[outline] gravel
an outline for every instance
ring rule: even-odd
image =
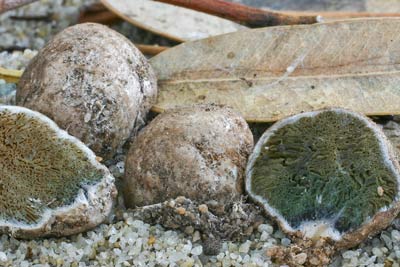
[[[267,249],[278,245],[291,246],[291,240],[266,218],[244,241],[236,242],[225,240],[213,242],[203,242],[204,233],[189,224],[182,230],[171,230],[158,224],[149,224],[137,219],[142,215],[140,210],[124,210],[120,207],[111,221],[85,233],[64,238],[55,238],[32,240],[17,240],[6,235],[0,235],[0,266],[42,267],[53,266],[69,266],[73,267],[98,266],[178,266],[186,267],[215,266],[227,267],[232,266],[257,267],[276,266],[266,254]],[[0,67],[22,70],[36,53],[35,49],[39,49],[55,33],[76,22],[78,12],[80,8],[93,2],[80,0],[43,0],[38,3],[0,15],[0,51],[6,48],[17,48],[22,51],[0,52]],[[388,229],[354,249],[340,252],[333,260],[331,267],[354,267],[358,266],[381,267],[400,267],[400,219],[396,219]],[[15,84],[10,84],[0,79],[0,104],[14,104]],[[114,160],[109,162],[109,168],[118,180],[124,173],[124,156],[122,151]],[[27,21],[11,18],[15,16],[33,15],[51,16],[51,20],[37,21]],[[385,126],[392,136],[399,137],[397,132],[400,128],[395,121],[391,121]],[[124,24],[120,28],[123,33],[133,35],[139,32],[133,28]],[[298,253],[295,259],[299,266],[307,260],[307,253]],[[199,205],[200,212],[208,212],[208,207]],[[213,257],[205,254],[211,251],[218,252]]]

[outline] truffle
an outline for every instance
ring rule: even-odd
[[[0,232],[7,233],[20,238],[30,238],[48,236],[63,236],[81,232],[94,227],[103,222],[107,217],[111,210],[116,193],[114,179],[106,167],[97,162],[95,154],[81,142],[57,127],[53,121],[41,114],[24,108],[13,106],[0,106],[0,164],[1,168],[0,185]]]
[[[308,238],[326,237],[336,242],[337,246],[342,248],[355,246],[369,236],[387,227],[399,212],[399,167],[393,150],[380,128],[365,116],[342,109],[328,109],[319,111],[303,113],[279,121],[264,133],[258,142],[249,160],[246,171],[246,190],[252,199],[261,204],[269,215],[276,219],[281,228],[288,234],[300,231],[302,235]]]
[[[128,152],[125,166],[124,189],[124,196],[125,202],[128,207],[142,206],[162,202],[170,198],[175,198],[182,195],[196,201],[204,202],[213,201],[219,207],[232,201],[239,199],[244,190],[244,172],[248,157],[253,146],[253,138],[246,121],[231,109],[224,107],[210,105],[204,106],[183,107],[167,111],[159,115],[141,131]]]
[[[69,27],[58,34],[34,57],[23,74],[17,88],[16,101],[17,105],[23,106],[43,113],[55,121],[59,126],[89,146],[97,155],[102,157],[106,160],[111,158],[126,141],[133,134],[143,125],[147,114],[155,100],[157,91],[155,75],[146,59],[130,41],[120,34],[105,26],[92,23],[86,23]]]

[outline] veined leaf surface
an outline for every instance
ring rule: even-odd
[[[225,19],[188,9],[154,1],[148,0],[101,0],[104,5],[123,19],[139,27],[177,41],[183,42],[190,40],[195,40],[221,34],[232,32],[246,28],[243,26]]]
[[[174,107],[199,103],[213,103],[229,105],[239,111],[248,121],[261,122],[274,121],[296,113],[330,107],[343,107],[369,115],[400,114],[400,19],[388,18],[386,19],[358,19],[310,25],[273,27],[242,31],[182,44],[153,57],[150,62],[157,74],[159,81],[159,98],[154,110],[160,111]]]

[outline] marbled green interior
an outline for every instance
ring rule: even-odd
[[[392,203],[397,192],[397,179],[390,169],[384,162],[378,140],[371,129],[367,127],[363,121],[346,113],[339,113],[332,111],[325,111],[314,117],[304,117],[296,122],[284,126],[277,130],[262,147],[261,152],[255,162],[251,180],[252,189],[254,193],[265,198],[272,207],[279,211],[292,227],[298,227],[304,220],[335,219],[335,227],[340,231],[347,231],[356,228],[362,224],[368,216],[373,216],[379,209]],[[384,196],[379,196],[378,191],[379,186],[383,188]]]
[[[46,124],[23,113],[12,113],[8,111],[0,111],[0,219],[10,221],[30,224],[40,221],[43,211],[46,207],[55,208],[73,203],[82,185],[94,183],[103,177],[103,173],[92,165],[87,158],[86,154],[70,141],[58,138],[53,130]]]

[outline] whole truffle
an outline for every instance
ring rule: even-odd
[[[231,109],[217,106],[199,106],[193,107],[180,108],[168,111],[158,116],[147,126],[141,131],[128,152],[124,182],[124,196],[127,207],[142,206],[160,202],[179,196],[185,196],[193,200],[203,202],[212,201],[222,204],[239,198],[244,189],[244,170],[248,156],[251,152],[253,145],[253,138],[246,121]]]
[[[13,106],[0,106],[0,164],[1,168],[0,183],[0,233],[7,233],[20,238],[29,238],[49,236],[63,236],[78,233],[92,228],[106,220],[111,210],[116,194],[114,179],[106,167],[97,162],[95,154],[76,138],[69,135],[48,118],[41,114],[24,108]]]
[[[16,104],[41,112],[51,118],[62,128],[88,145],[97,155],[107,159],[111,158],[115,153],[140,126],[144,124],[144,120],[156,97],[156,80],[152,70],[145,58],[140,52],[128,39],[108,27],[92,23],[86,23],[69,27],[58,34],[41,50],[31,62],[23,74],[18,85],[16,97]]]
[[[303,113],[285,119],[275,124],[263,134],[250,157],[246,172],[246,190],[254,200],[262,205],[270,216],[276,219],[283,230],[290,234],[299,233],[310,239],[328,238],[334,241],[338,248],[346,248],[354,246],[388,226],[400,211],[399,196],[400,169],[393,148],[379,127],[365,116],[342,109],[328,109],[319,111]]]

